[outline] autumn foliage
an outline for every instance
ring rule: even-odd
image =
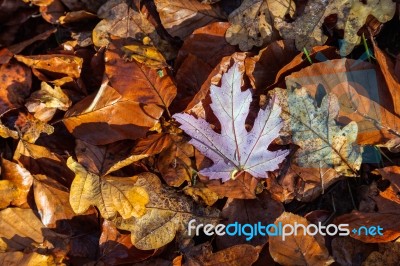
[[[1,156],[0,203],[0,265],[355,265],[398,265],[400,258],[400,25],[399,4],[392,1],[308,0],[242,0],[142,0],[0,0],[0,134]],[[256,235],[249,240],[243,235],[208,236],[203,230],[195,237],[187,226],[194,218],[197,224],[298,224],[305,226],[316,224],[349,224],[349,228],[380,225],[384,230],[383,235],[293,235],[286,237]]]

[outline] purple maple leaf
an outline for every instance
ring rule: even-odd
[[[279,132],[283,125],[283,123],[280,117],[281,110],[276,100],[272,100],[264,110],[260,109],[252,129],[248,132],[245,127],[245,121],[249,113],[249,108],[252,98],[251,90],[241,91],[241,83],[242,77],[237,64],[234,64],[227,73],[222,76],[221,87],[212,85],[210,89],[210,94],[212,101],[211,108],[221,124],[221,134],[215,132],[204,119],[199,119],[187,114],[175,114],[173,117],[181,124],[180,128],[193,138],[189,142],[203,154],[212,160],[214,164],[210,167],[202,169],[199,173],[213,179],[220,179],[224,182],[234,177],[234,173],[241,171],[245,171],[258,178],[266,178],[266,172],[275,170],[288,154],[288,150],[269,151],[267,148],[273,140],[279,136]]]

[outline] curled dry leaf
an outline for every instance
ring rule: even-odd
[[[24,141],[31,143],[35,143],[42,133],[46,133],[48,135],[53,134],[54,130],[53,126],[50,125],[45,122],[39,120],[29,113],[19,112],[18,115],[17,119],[15,122],[14,127],[18,130],[19,134],[19,137]]]
[[[303,227],[297,227],[297,235],[292,234],[292,235],[286,237],[283,241],[281,236],[269,236],[269,250],[273,259],[278,263],[285,265],[330,265],[335,261],[329,255],[327,248],[325,247],[324,238],[320,235],[311,236],[311,235],[305,233]],[[285,224],[293,224],[296,222],[305,226],[309,226],[309,222],[305,218],[285,211],[280,217],[278,217],[274,224],[278,227],[278,223]]]
[[[274,23],[275,19],[283,20],[286,15],[293,15],[295,11],[295,2],[288,0],[279,1],[271,0],[262,1],[260,0],[246,0],[242,2],[241,6],[230,14],[228,20],[232,24],[226,33],[226,40],[233,45],[239,45],[240,50],[244,51],[248,51],[254,46],[260,46],[273,41],[278,38],[278,34],[274,27]]]
[[[122,49],[125,53],[126,58],[133,59],[151,68],[157,69],[161,69],[167,67],[168,67],[168,65],[164,57],[154,46],[149,45],[145,45],[138,43],[140,44],[130,44],[125,46],[124,45]]]
[[[365,266],[369,266],[388,265],[392,266],[397,265],[400,260],[400,240],[396,240],[395,242],[389,243],[379,244],[379,250],[377,251],[372,252],[363,263],[362,265]]]
[[[148,130],[154,126],[165,110],[168,112],[168,107],[172,101],[176,94],[176,88],[170,76],[168,75],[159,76],[156,70],[145,66],[137,62],[126,62],[113,52],[107,51],[105,55],[107,63],[105,72],[111,86],[107,86],[108,80],[104,81],[96,95],[92,95],[87,97],[75,105],[67,112],[63,121],[69,131],[81,139],[94,145],[103,145],[124,139],[135,139],[144,137]]]
[[[187,226],[190,220],[195,219],[197,224],[202,223],[209,223],[214,225],[218,222],[219,212],[217,209],[205,208],[196,204],[186,196],[178,193],[174,190],[161,184],[160,180],[156,175],[147,172],[138,175],[136,185],[146,190],[149,195],[149,202],[146,206],[146,211],[144,215],[140,217],[133,217],[125,220],[118,218],[115,220],[117,228],[130,231],[133,245],[139,249],[146,250],[157,249],[171,242],[177,234],[178,239],[188,238],[192,238],[195,234],[188,235]]]
[[[161,23],[171,36],[177,36],[184,39],[191,34],[194,30],[216,21],[223,20],[225,17],[217,6],[202,4],[195,0],[179,1],[181,0],[154,0],[155,4],[160,15]]]
[[[29,56],[15,55],[15,58],[19,61],[32,68],[40,71],[44,71],[47,73],[51,73],[60,75],[59,78],[67,76],[68,77],[76,79],[80,77],[80,74],[82,69],[83,59],[79,57],[70,55],[59,55],[55,54],[53,55],[39,55]]]
[[[221,134],[216,133],[204,119],[197,119],[190,115],[186,114],[175,114],[174,118],[181,124],[181,128],[192,137],[191,144],[195,146],[198,150],[214,162],[213,166],[200,170],[200,174],[210,177],[210,179],[222,179],[222,183],[234,178],[238,172],[247,172],[258,178],[262,178],[266,177],[266,172],[275,170],[284,159],[289,152],[285,150],[280,150],[272,152],[267,149],[271,142],[279,136],[279,132],[283,124],[279,116],[281,110],[277,103],[274,101],[267,106],[265,110],[260,110],[251,131],[247,132],[245,125],[245,121],[249,112],[250,103],[252,100],[250,89],[243,92],[240,90],[242,76],[236,63],[222,78],[221,87],[211,86],[211,97],[213,102],[211,107],[215,115],[221,123]]]
[[[62,90],[58,85],[53,88],[45,82],[41,82],[41,89],[32,93],[28,99],[25,105],[29,112],[33,113],[36,118],[42,121],[47,122],[52,119],[57,109],[65,111],[71,106],[71,101],[68,97]]]
[[[328,38],[323,32],[322,25],[327,17],[336,13],[338,19],[336,23],[336,27],[344,31],[344,39],[340,49],[340,54],[344,56],[349,54],[353,49],[360,42],[361,38],[357,33],[365,23],[369,15],[373,16],[379,21],[383,23],[388,21],[394,16],[396,4],[390,0],[359,2],[361,1],[343,0],[324,1],[316,0],[308,1],[302,16],[290,23],[286,22],[282,19],[278,19],[275,24],[281,35],[285,39],[295,39],[297,49],[302,51],[305,47],[308,51],[314,46],[324,44]]]
[[[295,73],[286,78],[286,83],[288,88],[300,86],[305,87],[312,98],[317,99],[322,95],[328,94],[332,94],[336,95],[339,101],[339,108],[338,121],[344,124],[348,124],[349,120],[357,122],[358,126],[357,144],[379,144],[395,137],[400,137],[400,118],[393,114],[393,109],[394,103],[388,95],[390,95],[387,88],[375,66],[370,63],[348,59],[339,59],[319,63],[315,63]]]
[[[81,214],[87,211],[91,205],[95,205],[99,210],[102,216],[107,219],[114,218],[118,213],[125,219],[132,217],[139,217],[145,214],[146,211],[145,206],[149,201],[149,197],[145,189],[135,184],[137,177],[128,177],[124,178],[107,176],[108,177],[99,177],[98,175],[88,172],[83,166],[78,163],[71,157],[69,157],[67,163],[68,167],[75,172],[75,178],[71,186],[70,197],[70,204],[75,213]]]

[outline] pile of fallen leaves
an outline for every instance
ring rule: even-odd
[[[281,0],[184,0],[0,0],[0,124],[1,166],[0,195],[0,265],[328,265],[397,265],[400,260],[400,115],[400,6],[391,0]],[[188,224],[194,218],[197,224],[279,224],[349,224],[351,228],[380,225],[384,230],[382,237],[352,234],[348,236],[294,235],[285,237],[257,235],[248,241],[245,236],[209,236],[203,232],[196,236],[188,232]]]

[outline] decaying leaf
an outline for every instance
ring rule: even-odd
[[[280,150],[272,152],[267,150],[268,147],[273,140],[279,136],[279,132],[283,125],[279,116],[281,110],[277,103],[274,101],[267,106],[265,110],[260,110],[253,126],[252,130],[248,132],[245,127],[245,121],[249,112],[250,103],[252,99],[250,89],[243,92],[240,90],[242,76],[236,63],[222,78],[221,87],[211,86],[211,98],[213,102],[211,107],[215,115],[221,123],[221,134],[216,133],[204,119],[197,119],[187,114],[175,114],[174,118],[181,123],[181,128],[192,137],[191,143],[201,152],[213,161],[214,165],[208,168],[200,170],[200,173],[213,179],[222,179],[223,182],[235,177],[238,172],[245,171],[258,178],[266,178],[266,172],[275,170],[288,154],[288,150]]]
[[[146,211],[145,206],[149,201],[149,197],[145,189],[135,184],[137,177],[127,177],[125,178],[108,176],[103,178],[93,173],[88,172],[85,168],[70,157],[67,162],[68,167],[75,172],[75,178],[71,186],[70,197],[70,204],[75,213],[81,214],[87,211],[91,205],[97,206],[101,214],[105,218],[114,218],[118,213],[125,219],[132,217],[139,217],[145,214]]]
[[[274,22],[276,18],[283,19],[287,15],[293,15],[295,11],[295,5],[294,1],[286,0],[281,1],[269,0],[264,1],[260,0],[246,0],[242,2],[241,6],[230,14],[228,21],[232,24],[226,33],[226,39],[230,44],[239,45],[240,50],[244,51],[248,51],[254,46],[261,46],[274,40],[279,36],[274,28]]]
[[[214,192],[210,189],[206,187],[205,187],[203,183],[199,183],[195,185],[197,186],[188,186],[183,189],[183,192],[187,195],[191,196],[197,203],[200,203],[201,199],[209,206],[212,206],[219,198],[218,194]]]
[[[337,17],[336,27],[344,31],[344,39],[340,49],[340,54],[344,56],[349,54],[360,41],[361,37],[357,33],[365,23],[368,16],[372,15],[379,21],[383,23],[388,21],[394,16],[396,4],[390,0],[383,0],[379,1],[373,0],[362,1],[344,0],[323,1],[317,0],[308,1],[302,16],[290,23],[286,22],[282,19],[276,21],[276,27],[284,39],[295,39],[297,49],[302,51],[305,47],[308,51],[314,46],[324,44],[328,38],[323,32],[322,24],[327,17],[336,13]]]
[[[202,4],[195,0],[179,1],[181,0],[155,0],[155,4],[160,15],[161,22],[170,35],[180,37],[182,40],[192,33],[196,29],[211,23],[226,18],[218,7],[205,4]]]
[[[136,185],[146,190],[149,195],[149,202],[146,206],[146,211],[144,215],[138,218],[134,217],[125,220],[121,219],[116,219],[117,228],[131,231],[132,242],[135,247],[144,250],[157,249],[171,242],[177,234],[178,239],[187,238],[192,238],[195,234],[188,235],[187,229],[187,225],[191,219],[196,219],[196,224],[203,223],[208,223],[216,225],[218,222],[219,211],[217,209],[205,208],[197,205],[185,195],[179,194],[171,188],[162,185],[158,177],[151,173],[143,173],[138,175]]]
[[[41,89],[31,94],[25,105],[29,112],[33,113],[36,118],[42,121],[46,122],[52,119],[57,109],[65,111],[71,106],[71,102],[67,95],[63,92],[59,86],[56,86],[53,88],[45,82],[41,82]]]
[[[353,121],[341,129],[335,121],[339,111],[339,103],[337,97],[333,94],[327,95],[322,100],[321,105],[318,109],[314,100],[310,97],[305,88],[290,90],[288,96],[288,102],[293,143],[301,147],[294,155],[294,162],[301,167],[322,169],[332,167],[340,174],[350,176],[354,176],[360,167],[362,160],[361,154],[363,148],[353,143],[356,141],[358,130],[357,124]]]
[[[297,235],[292,234],[292,235],[286,237],[283,242],[281,235],[273,236],[269,235],[269,250],[273,259],[277,262],[283,265],[331,265],[334,261],[329,255],[328,251],[324,244],[324,238],[318,234],[313,236],[305,233],[305,230],[301,227],[297,227]],[[309,222],[305,218],[285,211],[280,217],[278,217],[274,224],[278,227],[278,223],[287,224],[293,224],[296,222],[305,226],[309,226]]]
[[[30,143],[35,143],[42,133],[46,133],[48,135],[52,134],[54,131],[54,127],[38,119],[29,113],[20,112],[15,122],[14,127],[20,132],[18,133],[22,140],[23,140]]]
[[[142,43],[145,38],[150,38],[155,47],[162,53],[167,60],[171,59],[176,56],[176,51],[169,45],[167,41],[163,40],[157,32],[156,29],[143,13],[138,10],[133,6],[131,1],[123,0],[112,0],[104,3],[99,9],[97,13],[98,17],[102,19],[93,30],[92,37],[93,35],[93,43],[97,46],[106,46],[109,44],[111,37],[124,38],[124,39],[131,38]]]
[[[337,237],[332,240],[332,254],[336,262],[342,265],[361,265],[361,264],[375,248],[373,244],[364,243],[358,240],[354,239],[350,237]]]
[[[341,123],[346,124],[350,121],[356,121],[358,126],[357,144],[381,144],[386,141],[400,136],[400,117],[395,115],[393,110],[394,102],[388,95],[390,94],[383,79],[375,65],[358,60],[347,59],[343,58],[314,64],[290,75],[286,79],[286,87],[291,88],[300,86],[305,88],[312,98],[319,99],[326,94],[335,94],[339,101],[339,111],[337,120]]]

